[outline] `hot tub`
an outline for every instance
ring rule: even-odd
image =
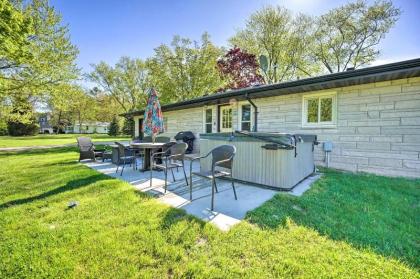
[[[219,145],[226,144],[234,145],[237,149],[233,166],[233,177],[237,180],[271,188],[282,190],[290,190],[301,181],[313,173],[315,168],[314,161],[314,145],[318,143],[316,135],[300,134],[268,133],[262,133],[258,132],[254,133],[234,132],[236,133],[222,133],[200,134],[200,156],[206,155],[210,150]],[[210,159],[205,159],[200,162],[201,170],[208,170],[212,167]]]

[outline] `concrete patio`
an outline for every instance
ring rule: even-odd
[[[154,196],[162,202],[171,206],[184,209],[186,212],[215,225],[222,230],[227,230],[242,220],[248,211],[255,209],[274,196],[278,191],[263,188],[241,183],[235,183],[238,199],[239,200],[235,200],[230,182],[220,179],[217,180],[217,185],[219,192],[215,194],[215,206],[214,211],[210,211],[211,195],[211,185],[209,180],[193,176],[193,200],[189,201],[189,188],[186,184],[182,169],[178,171],[174,170],[176,181],[173,183],[172,175],[168,172],[168,191],[164,193],[164,172],[154,171],[153,174],[152,187],[150,187],[150,171],[142,172],[126,165],[122,176],[120,176],[120,169],[116,174],[116,166],[110,162],[103,162],[99,161],[95,162],[82,162],[87,166],[107,175],[129,182],[137,190],[148,193]],[[309,178],[299,184],[290,192],[282,192],[298,196],[304,193],[320,175],[309,177]],[[193,167],[193,171],[199,171],[199,162],[194,162]],[[189,161],[186,161],[186,171],[189,180]]]

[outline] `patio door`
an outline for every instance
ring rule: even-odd
[[[232,130],[232,106],[221,106],[220,109],[219,121],[220,125],[220,132],[231,132]]]

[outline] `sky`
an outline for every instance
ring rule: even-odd
[[[50,2],[63,17],[63,22],[69,26],[71,40],[78,47],[80,52],[77,62],[84,73],[92,71],[91,64],[103,61],[114,65],[122,55],[144,59],[153,55],[154,49],[162,43],[169,44],[175,34],[195,40],[200,40],[201,35],[206,31],[210,34],[212,42],[220,46],[227,46],[229,38],[239,29],[244,27],[246,20],[253,12],[267,5],[281,5],[296,13],[300,12],[316,16],[324,13],[347,2],[340,0],[197,0],[155,0],[151,1],[133,0],[51,0]],[[374,64],[382,64],[414,58],[420,58],[420,0],[393,0],[394,5],[402,10],[402,14],[396,25],[386,36],[380,45],[382,54]]]

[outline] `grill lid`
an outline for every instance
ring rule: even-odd
[[[195,139],[195,138],[194,134],[190,131],[182,131],[177,134],[176,134],[174,138],[176,139],[174,140],[191,140]]]

